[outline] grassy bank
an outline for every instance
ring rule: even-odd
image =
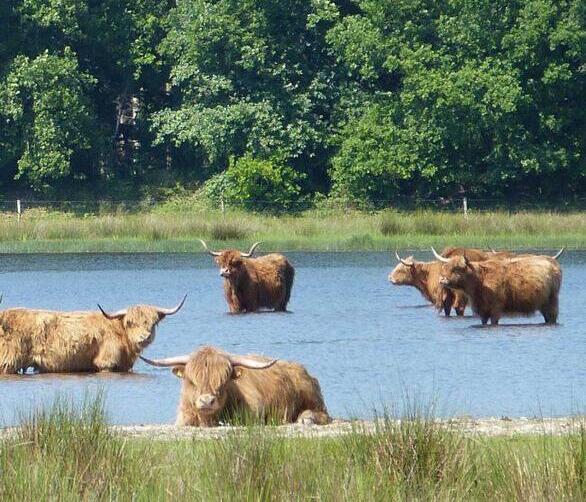
[[[401,423],[387,421],[372,435],[356,433],[336,438],[298,439],[278,437],[267,427],[253,427],[222,440],[176,441],[153,441],[121,438],[112,434],[106,425],[100,401],[91,402],[78,412],[63,404],[56,405],[48,412],[37,412],[25,419],[16,437],[0,441],[0,497],[4,500],[31,499],[50,500],[175,500],[182,498],[189,500],[431,500],[578,500],[586,498],[586,431],[571,435],[504,438],[468,437],[443,429],[430,419],[414,417]]]
[[[296,215],[274,216],[240,212],[176,211],[164,207],[143,213],[81,214],[33,210],[25,212],[20,222],[11,214],[4,214],[0,221],[0,252],[187,252],[202,251],[197,238],[207,239],[213,246],[246,248],[254,241],[263,240],[263,250],[387,250],[397,248],[427,248],[431,246],[457,245],[508,248],[557,248],[563,245],[572,248],[586,248],[586,213],[551,213],[547,212],[519,213],[494,212],[472,213],[465,217],[461,214],[424,211],[408,212],[383,211],[379,213],[311,211]]]

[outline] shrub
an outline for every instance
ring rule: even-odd
[[[267,160],[256,159],[248,155],[235,160],[232,156],[227,170],[213,177],[205,183],[203,192],[207,198],[217,204],[223,196],[228,205],[236,205],[244,209],[277,211],[284,210],[291,210],[294,203],[299,201],[301,190],[300,183],[304,176],[275,158]]]

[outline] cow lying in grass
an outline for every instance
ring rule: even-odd
[[[207,252],[214,257],[216,262],[220,269],[220,274],[224,279],[224,290],[230,313],[254,312],[262,308],[268,308],[277,311],[286,311],[290,297],[294,279],[294,269],[285,256],[274,253],[256,258],[251,257],[259,243],[255,243],[247,254],[233,249],[219,251],[211,251],[203,240],[200,240]]]
[[[185,297],[179,305],[171,309],[145,305],[138,305],[113,313],[108,313],[100,308],[101,312],[67,312],[36,310],[20,308],[8,309],[0,312],[0,373],[13,374],[31,367],[41,372],[78,372],[111,371],[125,372],[130,370],[141,351],[153,341],[157,324],[168,315],[175,314],[183,305]]]
[[[227,353],[217,348],[206,346],[189,355],[153,360],[141,357],[148,364],[161,367],[171,367],[174,374],[182,379],[182,387],[176,425],[201,426],[218,426],[219,420],[232,422],[243,416],[251,416],[264,421],[273,420],[279,423],[290,423],[294,422],[318,424],[325,424],[330,421],[318,382],[298,363],[272,359],[261,356],[240,356]]]

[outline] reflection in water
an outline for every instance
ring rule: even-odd
[[[404,394],[428,399],[437,397],[439,414],[470,414],[478,416],[562,415],[584,411],[586,337],[581,316],[586,299],[586,253],[566,253],[561,261],[564,270],[559,325],[545,326],[540,315],[530,318],[503,318],[499,326],[482,328],[478,317],[446,318],[423,304],[420,294],[412,288],[391,286],[386,277],[394,264],[387,253],[287,253],[297,270],[289,314],[227,315],[221,280],[210,257],[202,254],[66,255],[3,255],[0,290],[4,295],[2,308],[21,306],[62,310],[94,310],[99,302],[114,310],[136,303],[173,304],[187,292],[189,297],[181,313],[160,323],[155,341],[144,353],[148,358],[188,353],[205,343],[239,353],[259,353],[302,362],[320,381],[326,402],[334,416],[369,416],[374,406],[381,409],[384,404],[401,408]],[[0,377],[0,423],[11,424],[26,409],[62,394],[81,402],[86,394],[104,391],[110,421],[117,423],[166,423],[174,420],[181,382],[168,371],[149,367],[139,360],[131,374],[106,373],[74,375],[51,374]],[[430,253],[420,253],[416,259],[430,259]]]

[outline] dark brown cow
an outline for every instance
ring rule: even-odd
[[[289,301],[294,279],[294,269],[285,256],[275,253],[256,258],[252,257],[254,251],[260,242],[255,243],[247,254],[233,249],[216,252],[209,249],[204,241],[200,240],[207,252],[214,257],[216,262],[220,269],[220,274],[224,279],[224,286],[225,296],[231,313],[254,312],[262,308],[274,309],[276,311],[286,311],[287,305]]]
[[[142,350],[150,344],[155,338],[157,324],[164,318],[177,312],[184,305],[185,297],[179,305],[172,309],[163,308],[146,305],[138,305],[113,313],[108,313],[100,308],[101,312],[63,312],[14,308],[0,312],[0,373],[15,373],[33,366],[40,372],[54,372],[129,371]]]
[[[220,419],[230,422],[242,416],[251,415],[263,421],[273,419],[283,423],[302,423],[325,424],[330,421],[317,379],[313,378],[301,364],[256,355],[242,356],[230,354],[213,347],[203,347],[190,355],[180,356],[157,360],[152,360],[140,357],[149,364],[161,367],[171,367],[174,374],[183,380],[176,424],[191,426],[216,426]]]
[[[439,261],[429,262],[419,262],[414,260],[412,256],[403,259],[395,252],[396,257],[399,262],[389,275],[388,280],[395,285],[407,285],[412,286],[419,290],[425,299],[433,304],[438,310],[443,309],[446,316],[450,315],[453,306],[458,316],[463,316],[467,302],[465,294],[461,291],[455,291],[442,287],[439,282],[440,272],[443,263]]]
[[[458,256],[447,259],[437,254],[432,248],[437,258],[444,262],[441,271],[440,284],[451,289],[463,289],[470,299],[473,310],[478,314],[485,325],[490,318],[491,324],[497,325],[502,314],[520,314],[529,315],[539,310],[548,324],[557,322],[558,312],[558,297],[562,279],[561,268],[555,258],[543,256],[522,256],[505,259],[488,260],[480,262],[473,262],[462,256]]]

